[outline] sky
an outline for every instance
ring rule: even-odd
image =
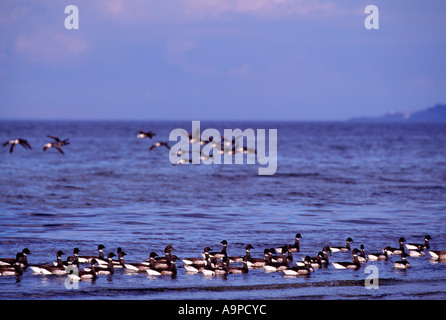
[[[362,116],[379,116],[392,111],[418,111],[446,101],[446,1],[436,0],[130,0],[0,0],[0,119],[181,120],[271,120],[330,121]],[[369,4],[378,7],[379,29],[366,29],[364,22],[370,14],[363,11]],[[75,5],[78,9],[79,29],[67,29],[64,22],[71,12],[64,13],[67,5]]]

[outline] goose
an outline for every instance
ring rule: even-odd
[[[357,255],[359,251],[356,248],[352,250],[353,257],[352,258],[352,262],[332,262],[332,265],[337,269],[353,269],[355,270],[360,268],[362,266],[361,265],[358,259],[358,255]]]
[[[196,273],[200,271],[200,268],[207,265],[209,258],[209,253],[212,249],[209,247],[205,247],[203,252],[204,256],[203,258],[196,257],[194,258],[186,258],[182,259],[183,264],[184,262],[184,267],[188,273],[189,272]]]
[[[367,254],[368,260],[371,261],[377,261],[379,260],[384,261],[388,259],[387,249],[387,247],[381,250],[383,251],[380,253],[371,253]]]
[[[446,260],[446,251],[436,251],[432,250],[428,252],[430,254],[432,259],[435,260]]]
[[[250,257],[250,249],[254,249],[254,248],[251,244],[247,244],[245,248],[245,256],[236,256],[228,257],[230,263],[238,263],[243,262],[245,257],[248,256],[248,260]]]
[[[425,252],[421,249],[412,249],[414,250],[409,250],[409,254],[407,254],[411,257],[418,257],[425,256]]]
[[[323,256],[322,254],[321,261],[321,265],[327,267],[329,264],[329,253],[331,256],[331,250],[328,246],[324,246],[322,250]]]
[[[114,269],[115,268],[125,268],[125,263],[124,256],[127,255],[126,252],[123,251],[121,247],[118,247],[117,250],[117,261],[113,260]]]
[[[4,143],[3,142],[3,147],[7,146],[8,144],[11,145],[9,152],[10,153],[12,153],[14,149],[14,147],[18,144],[22,145],[25,149],[32,149],[30,145],[27,140],[20,138],[16,139],[12,139]]]
[[[310,256],[306,256],[304,259],[304,265],[302,266],[297,266],[286,268],[282,270],[285,276],[307,275],[314,271],[311,261],[312,260]]]
[[[299,252],[300,250],[300,245],[299,241],[302,237],[300,233],[297,233],[295,236],[295,240],[294,244],[288,246],[288,251],[291,252]],[[279,248],[275,248],[276,252],[281,253],[282,247],[277,247]]]
[[[365,253],[365,248],[363,244],[361,244],[360,247],[360,253],[358,255],[358,259],[360,263],[364,263],[367,262],[367,257]]]
[[[95,270],[95,265],[97,262],[95,258],[94,258],[90,260],[90,264],[91,264],[90,268],[86,268],[82,270],[78,270],[78,272],[74,272],[67,275],[70,279],[79,281],[81,280],[94,279],[97,277],[97,273]]]
[[[57,253],[57,264],[56,266],[52,265],[29,265],[29,267],[34,273],[46,275],[65,275],[66,273],[66,267],[63,262],[61,257],[65,254],[60,249]]]
[[[155,133],[151,131],[146,131],[148,132],[144,131],[141,130],[136,132],[137,134],[137,138],[144,139],[144,138],[148,138],[152,139],[156,134]]]
[[[226,240],[222,240],[220,243],[223,245],[222,248],[223,249],[219,252],[210,252],[209,255],[211,257],[213,257],[217,259],[221,259],[225,256],[227,256],[227,250],[228,242]]]
[[[268,257],[269,253],[269,249],[264,249],[264,257],[262,258],[252,258],[249,252],[246,254],[247,258],[247,264],[249,268],[258,268],[263,267],[266,263],[266,258]]]
[[[332,252],[349,251],[351,250],[350,243],[354,242],[353,241],[350,237],[346,239],[346,246],[331,246],[329,247],[331,251]]]
[[[323,252],[321,251],[319,251],[317,256],[316,257],[304,256],[302,260],[304,261],[296,261],[296,266],[300,267],[304,267],[308,264],[313,268],[321,268],[323,265],[322,263],[323,259]],[[324,262],[324,266],[325,266],[325,260]]]
[[[155,252],[151,252],[148,259],[145,262],[141,263],[126,263],[124,264],[124,268],[130,271],[139,272],[144,272],[151,268],[155,268],[156,264],[155,258],[158,256]]]
[[[243,274],[248,273],[249,270],[248,265],[248,261],[246,255],[244,258],[243,265],[242,267],[230,266],[228,263],[228,268],[227,270],[229,274]],[[227,261],[227,258],[226,259]]]
[[[424,244],[410,243],[408,243],[405,245],[408,250],[415,250],[430,249],[429,240],[433,240],[432,239],[430,235],[425,235],[424,240],[425,241]]]
[[[273,256],[271,257],[273,262],[285,262],[289,263],[293,261],[293,256],[291,252],[287,250],[289,245],[285,245],[287,246],[283,246],[280,251],[281,251],[281,255]]]
[[[64,153],[62,149],[62,146],[64,146],[69,144],[69,139],[61,140],[57,137],[53,136],[47,136],[55,140],[57,142],[50,142],[45,144],[43,150],[44,151],[48,150],[50,148],[56,148],[61,154],[65,154]]]
[[[395,261],[393,265],[395,269],[407,269],[411,267],[410,263],[407,261],[406,257],[408,256],[407,253],[403,252],[401,255],[401,259],[403,259],[399,261]]]
[[[99,264],[106,265],[107,263],[107,262],[104,256],[103,249],[107,248],[104,245],[100,244],[99,244],[97,248],[98,252],[98,256],[78,256],[78,259],[80,263],[92,262],[91,261],[91,259],[95,258],[98,265]]]
[[[178,258],[176,255],[172,255],[167,261],[168,267],[167,269],[163,268],[162,269],[155,267],[148,268],[146,271],[148,275],[156,276],[163,275],[169,275],[174,276],[177,274],[177,270],[176,265],[175,263]]]
[[[99,275],[113,275],[114,273],[114,266],[112,258],[116,256],[113,252],[110,252],[107,257],[107,267],[101,266],[102,265],[96,266],[94,267],[94,271]]]
[[[399,255],[405,252],[404,245],[403,243],[407,240],[403,237],[402,237],[400,238],[399,239],[399,243],[400,247],[399,248],[395,248],[388,246],[386,248],[387,254],[390,255]]]
[[[21,253],[20,260],[21,265],[22,263],[22,268],[26,268],[28,265],[27,255],[32,253],[30,251],[28,248],[24,248]],[[1,258],[0,261],[0,266],[4,265],[5,266],[13,266],[17,261],[17,255],[16,258]]]
[[[5,276],[9,276],[13,275],[15,276],[19,276],[23,275],[23,271],[21,259],[23,254],[20,252],[16,254],[16,258],[14,263],[11,265],[4,265],[0,266],[0,275]]]
[[[265,264],[263,267],[265,272],[272,272],[281,271],[287,268],[288,268],[288,262],[286,259],[282,262],[273,262],[271,259],[271,249],[269,253],[269,254],[266,258]]]
[[[163,146],[164,146],[170,150],[170,147],[168,143],[166,142],[156,142],[156,143],[152,145],[149,149],[149,151],[151,151],[156,148]]]

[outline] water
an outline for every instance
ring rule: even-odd
[[[167,141],[171,130],[177,128],[191,129],[191,122],[0,121],[0,135],[4,141],[14,137],[27,138],[33,149],[28,151],[17,145],[12,155],[5,146],[0,156],[1,184],[0,257],[13,257],[26,246],[31,249],[30,264],[53,262],[59,249],[70,255],[74,247],[79,247],[84,255],[97,254],[95,249],[100,242],[106,246],[106,253],[121,246],[127,254],[126,262],[139,262],[146,259],[152,250],[161,255],[165,246],[172,243],[179,258],[199,256],[205,245],[219,251],[223,239],[227,239],[229,255],[243,255],[246,243],[253,244],[252,257],[262,257],[263,249],[293,243],[296,232],[302,233],[301,253],[293,254],[296,261],[308,254],[314,256],[325,245],[344,245],[346,237],[353,237],[353,247],[364,244],[367,251],[379,251],[386,245],[398,246],[398,238],[403,236],[410,242],[422,242],[425,234],[432,235],[431,248],[446,251],[446,125],[261,122],[201,122],[201,129],[215,128],[223,132],[224,128],[278,129],[278,169],[274,176],[258,176],[258,165],[171,165],[166,148],[148,150],[154,141]],[[81,281],[77,289],[67,289],[65,276],[38,276],[28,271],[20,278],[0,276],[1,299],[382,299],[446,299],[446,263],[432,263],[427,256],[409,259],[413,268],[403,272],[393,270],[393,256],[388,262],[369,262],[357,271],[329,268],[317,270],[309,276],[284,277],[282,273],[266,273],[261,269],[251,269],[248,274],[208,277],[201,274],[188,275],[179,261],[177,277],[154,277],[117,270],[113,276],[100,276],[94,281]],[[42,152],[43,144],[51,140],[47,135],[54,135],[71,140],[63,156],[53,149]],[[368,289],[363,285],[368,275],[364,266],[374,264],[379,269],[379,289]],[[136,138],[136,130],[152,130],[158,134],[152,140]],[[331,261],[351,260],[351,253],[333,253]]]

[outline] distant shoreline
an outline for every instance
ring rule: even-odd
[[[446,105],[439,104],[435,106],[424,110],[418,111],[413,113],[408,111],[404,112],[392,113],[385,115],[377,117],[362,117],[352,118],[346,121],[356,123],[446,123]]]

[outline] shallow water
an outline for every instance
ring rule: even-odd
[[[191,129],[191,122],[177,122],[1,121],[0,132],[5,141],[14,137],[26,138],[34,149],[28,151],[18,145],[11,155],[5,146],[0,156],[1,184],[0,257],[12,257],[25,246],[31,249],[30,263],[37,264],[54,261],[56,252],[62,249],[68,256],[76,246],[86,255],[96,254],[97,244],[104,244],[107,252],[123,247],[128,262],[139,262],[146,259],[152,250],[161,255],[166,244],[172,244],[179,258],[199,256],[205,245],[219,251],[223,239],[227,239],[229,255],[243,255],[246,243],[253,244],[252,257],[262,257],[263,249],[292,243],[297,232],[302,234],[300,253],[294,254],[295,261],[308,254],[314,256],[325,245],[343,245],[347,237],[354,238],[353,248],[364,244],[367,251],[380,251],[385,245],[398,246],[398,238],[403,236],[410,242],[422,242],[425,234],[432,235],[431,247],[435,250],[446,250],[446,125],[261,122],[201,122],[201,128],[215,128],[223,132],[224,128],[278,129],[278,169],[274,176],[257,175],[258,165],[188,165],[174,166],[169,162],[167,148],[148,150],[154,141],[167,141],[171,130],[177,128]],[[440,299],[446,298],[446,263],[432,263],[427,256],[409,259],[413,267],[406,271],[395,271],[392,266],[393,256],[388,262],[370,262],[357,271],[329,268],[317,270],[308,277],[284,277],[282,273],[266,273],[261,269],[252,269],[248,274],[213,277],[186,274],[179,261],[177,277],[154,277],[117,270],[112,277],[100,276],[95,282],[81,281],[78,289],[66,289],[66,277],[33,275],[29,270],[20,278],[0,276],[1,299]],[[51,140],[45,135],[54,135],[71,140],[63,156],[53,149],[43,152],[43,144]],[[379,271],[379,289],[367,289],[365,266],[375,264]],[[151,140],[136,139],[136,130],[152,130],[158,134]],[[351,260],[351,253],[332,253],[331,261]]]

